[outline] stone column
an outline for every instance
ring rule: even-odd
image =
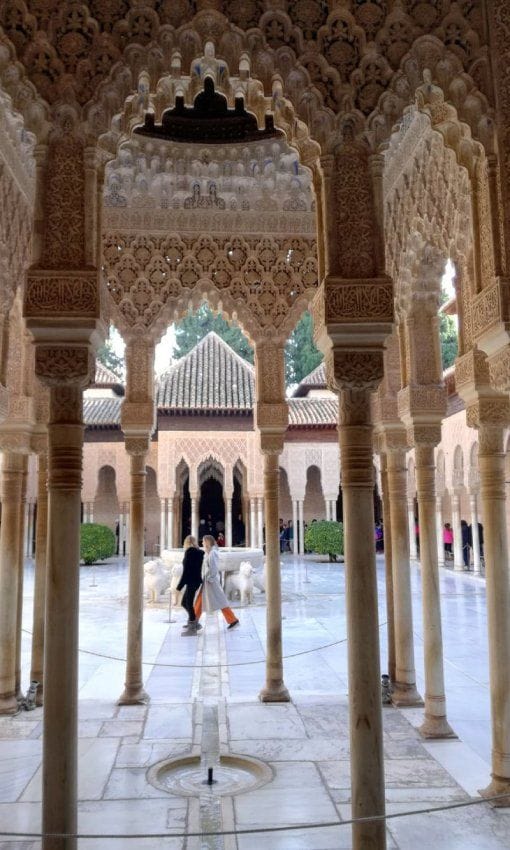
[[[414,655],[413,622],[411,584],[409,561],[407,504],[407,482],[406,453],[404,447],[388,451],[388,483],[391,530],[391,539],[394,605],[395,648],[396,669],[393,690],[393,701],[398,706],[410,706],[423,705],[423,701],[417,691]]]
[[[385,575],[386,591],[387,638],[388,648],[388,674],[392,683],[396,682],[396,665],[394,595],[392,556],[392,545],[391,524],[387,461],[387,455],[385,451],[380,451],[380,459],[384,536]]]
[[[130,512],[129,579],[128,627],[127,646],[127,658],[125,688],[118,701],[119,705],[144,704],[149,698],[143,686],[142,652],[143,648],[143,584],[145,507],[146,457],[148,449],[148,440],[126,438],[126,449],[130,457],[130,471],[131,489]]]
[[[444,567],[445,565],[444,545],[443,536],[443,512],[442,507],[443,499],[442,495],[436,495],[436,534],[437,540],[438,562],[438,567]]]
[[[3,452],[1,478],[2,492],[2,519],[0,527],[0,705],[0,714],[12,714],[17,711],[16,678],[16,653],[18,618],[17,614],[18,604],[18,588],[20,580],[17,567],[19,562],[18,553],[20,542],[19,530],[24,467],[25,462],[22,454]]]
[[[293,554],[297,555],[299,551],[298,530],[298,504],[296,499],[292,499],[293,523]]]
[[[478,520],[478,497],[476,492],[472,492],[470,496],[471,529],[472,533],[473,563],[473,568],[475,573],[480,573],[481,562],[480,557],[480,546]]]
[[[46,610],[44,634],[44,672],[43,785],[43,832],[75,833],[77,829],[77,742],[79,584],[81,489],[83,432],[81,387],[71,386],[50,387],[50,418],[48,428],[48,500]],[[76,838],[47,838],[43,840],[43,850],[76,850]]]
[[[125,505],[125,530],[124,535],[125,551],[125,555],[127,559],[130,554],[130,504],[128,501]]]
[[[16,639],[16,660],[15,683],[16,696],[19,700],[23,696],[21,688],[21,653],[22,633],[23,597],[25,553],[24,540],[25,542],[26,498],[28,467],[28,455],[22,455],[23,469],[21,485],[21,495],[20,508],[18,518],[18,528],[19,542],[15,567],[18,575],[17,596],[17,616]]]
[[[226,547],[232,547],[232,496],[225,496],[225,527]]]
[[[436,532],[435,503],[435,477],[434,446],[436,441],[429,443],[418,443],[415,447],[415,463],[419,516],[422,595],[425,666],[425,718],[419,732],[426,738],[440,738],[455,737],[453,732],[447,721],[444,681],[441,618]]]
[[[120,503],[119,524],[119,557],[124,557],[125,528],[125,524],[124,503]]]
[[[250,544],[252,548],[258,548],[257,532],[256,513],[256,499],[253,497],[251,497],[250,502]]]
[[[414,500],[413,498],[408,498],[408,521],[409,535],[410,557],[411,562],[416,562],[418,559],[418,553],[416,540],[415,527]]]
[[[198,541],[199,529],[199,504],[200,496],[196,493],[190,494],[191,502],[191,533],[194,538]]]
[[[299,498],[298,503],[298,511],[299,533],[299,550],[301,554],[305,554],[305,545],[304,540],[305,536],[304,523],[304,500]]]
[[[349,640],[348,647],[352,814],[354,818],[380,814],[385,812],[378,615],[374,530],[373,481],[373,447],[370,404],[370,393],[368,389],[344,389],[340,393],[339,428],[342,472],[345,536],[346,596],[347,622]],[[357,850],[385,847],[385,821],[353,824],[353,847]]]
[[[279,452],[266,452],[264,454],[264,488],[266,564],[266,616],[267,636],[266,681],[260,693],[259,697],[262,702],[286,702],[291,699],[283,679],[282,640],[281,603],[280,551],[279,530]]]
[[[160,554],[166,546],[166,542],[167,524],[166,520],[167,518],[167,499],[160,499],[160,546],[159,548]]]
[[[453,493],[452,500],[452,520],[454,543],[454,569],[460,571],[464,570],[464,565],[462,547],[462,534],[461,527],[460,504],[460,495],[458,491]]]
[[[264,501],[262,497],[257,498],[257,527],[258,547],[263,549],[264,543]]]
[[[167,523],[165,543],[165,548],[173,548],[174,544],[174,523],[175,499],[175,495],[167,501]]]
[[[89,521],[91,524],[94,523],[94,501],[89,502]]]
[[[265,531],[266,614],[267,641],[266,650],[266,674],[265,683],[259,695],[261,702],[286,702],[291,699],[284,683],[282,649],[281,585],[280,562],[279,517],[279,460],[284,444],[284,438],[288,423],[288,406],[285,399],[285,374],[284,341],[270,342],[265,340],[256,344],[255,350],[256,392],[255,418],[264,465],[264,500],[260,499],[260,508],[264,507]],[[262,526],[262,511],[259,511],[259,521]],[[262,542],[262,527],[259,532]]]
[[[40,453],[38,460],[38,482],[35,561],[34,584],[33,627],[30,680],[39,682],[36,698],[37,705],[43,705],[44,677],[44,625],[46,590],[47,553],[48,497],[47,483],[48,473],[47,453]]]
[[[492,781],[482,794],[486,795],[509,794],[508,798],[498,805],[510,805],[510,580],[508,541],[506,532],[503,427],[499,424],[479,424],[479,452],[480,490],[484,530],[485,570],[489,639],[489,662],[492,738]]]

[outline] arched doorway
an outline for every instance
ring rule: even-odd
[[[326,516],[326,508],[322,485],[320,468],[312,464],[307,470],[307,474],[304,504],[304,518],[305,526],[309,524],[314,520],[323,520]]]
[[[108,526],[113,532],[118,532],[119,504],[117,494],[115,469],[112,466],[106,465],[99,469],[97,486],[94,504],[94,521],[99,524]]]
[[[249,513],[246,494],[246,488],[247,474],[246,467],[239,459],[234,466],[233,475],[232,517],[232,546],[242,546],[246,545],[247,537],[247,525]]]
[[[191,502],[189,486],[189,467],[185,460],[181,459],[176,469],[176,507],[178,515],[175,525],[177,530],[176,539],[172,542],[178,547],[180,547],[185,537],[191,533]]]
[[[199,543],[205,534],[211,534],[216,537],[221,532],[225,535],[224,471],[221,465],[215,458],[208,458],[199,465],[198,472],[199,496]]]

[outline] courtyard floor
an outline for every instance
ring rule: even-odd
[[[237,608],[242,625],[229,632],[215,614],[197,638],[181,638],[184,611],[173,611],[170,625],[166,604],[146,605],[144,627],[145,685],[152,699],[148,706],[118,707],[115,703],[123,688],[125,651],[127,604],[127,568],[124,561],[81,570],[79,832],[99,837],[79,839],[79,850],[274,850],[341,850],[352,847],[350,825],[303,829],[304,825],[350,819],[346,624],[343,564],[320,563],[284,555],[282,573],[285,680],[293,701],[283,705],[261,705],[257,698],[264,676],[265,614],[264,597],[256,594],[254,606]],[[460,740],[424,743],[416,732],[423,710],[384,708],[387,813],[398,814],[467,800],[488,784],[490,769],[489,697],[485,587],[483,579],[443,570],[441,576],[445,669],[449,719]],[[41,790],[42,708],[0,720],[0,849],[5,850],[36,850],[40,840],[5,835],[8,831],[37,833],[41,827]],[[510,810],[494,810],[486,804],[428,814],[414,814],[387,820],[388,850],[502,850],[510,845]],[[146,776],[151,765],[180,754],[202,756],[203,769],[220,754],[247,754],[269,765],[272,779],[254,791],[219,798],[206,787],[196,798],[173,795],[151,784]],[[415,646],[419,690],[423,693],[423,648],[419,569],[412,568]],[[33,575],[33,566],[26,564],[23,651],[24,688],[28,687]],[[378,556],[382,670],[386,669],[384,559]],[[244,830],[293,825],[292,831],[184,838],[183,833]],[[105,838],[113,834],[131,837]]]

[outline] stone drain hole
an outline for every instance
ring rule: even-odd
[[[202,796],[209,790],[213,796],[230,796],[243,793],[258,788],[272,780],[274,775],[272,770],[267,764],[247,756],[231,754],[220,756],[217,764],[205,770],[200,756],[179,757],[159,762],[149,769],[147,776],[148,782],[160,790],[181,796]],[[211,777],[213,784],[208,783]]]

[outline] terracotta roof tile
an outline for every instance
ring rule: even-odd
[[[289,406],[289,427],[332,426],[336,426],[338,418],[338,400],[335,398],[314,398],[292,398],[288,400]]]
[[[96,359],[95,376],[94,383],[97,385],[116,385],[123,384],[123,380],[111,370],[98,361]]]
[[[103,398],[84,398],[83,407],[83,416],[85,425],[89,427],[99,426],[104,427],[120,426],[120,410],[123,399],[120,397],[107,397]]]

